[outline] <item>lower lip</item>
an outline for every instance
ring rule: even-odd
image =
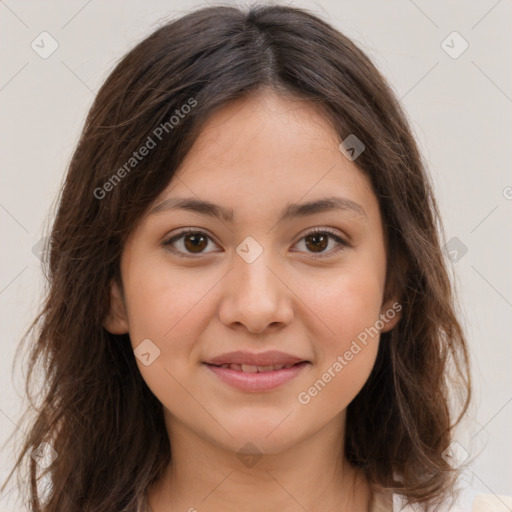
[[[303,362],[288,368],[274,371],[251,373],[228,369],[207,364],[205,365],[223,381],[233,387],[243,391],[252,392],[260,392],[274,389],[290,381],[300,374],[306,366],[311,363]]]

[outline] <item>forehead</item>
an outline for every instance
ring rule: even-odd
[[[318,158],[320,150],[327,152],[337,150],[337,135],[319,109],[311,103],[299,98],[281,96],[272,91],[263,90],[225,105],[215,112],[206,122],[183,164],[183,168],[187,167],[187,160],[193,159],[197,162],[212,159],[228,163],[233,160],[239,164],[241,159],[244,163],[244,167],[249,167],[253,161],[260,164],[271,159],[276,160],[276,164],[269,167],[273,173],[277,173],[287,158],[296,164],[298,159],[306,156],[308,160]]]
[[[283,205],[303,203],[334,196],[343,197],[347,206],[350,202],[369,216],[377,214],[378,206],[368,179],[355,163],[348,160],[338,149],[340,138],[321,112],[313,104],[301,99],[284,97],[267,90],[233,102],[219,109],[207,120],[198,137],[168,186],[153,204],[152,211],[166,200],[188,197],[226,207],[222,217],[241,220],[245,211],[249,217],[272,210],[283,215]]]

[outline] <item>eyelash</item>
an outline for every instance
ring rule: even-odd
[[[344,249],[352,246],[333,231],[327,228],[314,228],[314,229],[305,234],[299,241],[299,242],[311,235],[318,234],[327,234],[339,244],[337,248],[329,253],[316,253],[316,256],[312,253],[314,259],[320,259],[330,257]],[[180,257],[191,258],[197,258],[203,254],[209,254],[207,253],[196,253],[196,255],[192,255],[192,253],[186,253],[177,250],[172,247],[173,243],[186,235],[194,234],[206,236],[208,239],[213,241],[211,237],[205,232],[198,229],[192,229],[188,228],[175,235],[171,238],[161,243],[170,250],[174,254]]]

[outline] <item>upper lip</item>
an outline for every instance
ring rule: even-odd
[[[229,364],[243,364],[259,366],[265,366],[285,364],[293,364],[305,361],[309,362],[302,358],[278,351],[269,351],[258,353],[254,353],[243,351],[235,351],[233,352],[225,353],[205,361],[206,364],[218,365]]]

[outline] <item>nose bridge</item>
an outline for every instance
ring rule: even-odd
[[[266,249],[254,256],[254,248],[249,249],[253,252],[252,258],[247,258],[239,255],[234,259],[233,270],[236,276],[236,291],[250,299],[253,303],[275,302],[278,294],[283,291],[279,289],[280,282],[270,269],[276,266],[275,259],[272,255],[270,250]]]
[[[237,253],[233,260],[233,266],[227,277],[229,282],[220,309],[221,319],[225,324],[242,323],[253,332],[264,330],[270,324],[290,322],[292,310],[286,286],[276,274],[280,272],[277,260],[271,252],[253,240],[249,240],[240,244],[237,248]]]

